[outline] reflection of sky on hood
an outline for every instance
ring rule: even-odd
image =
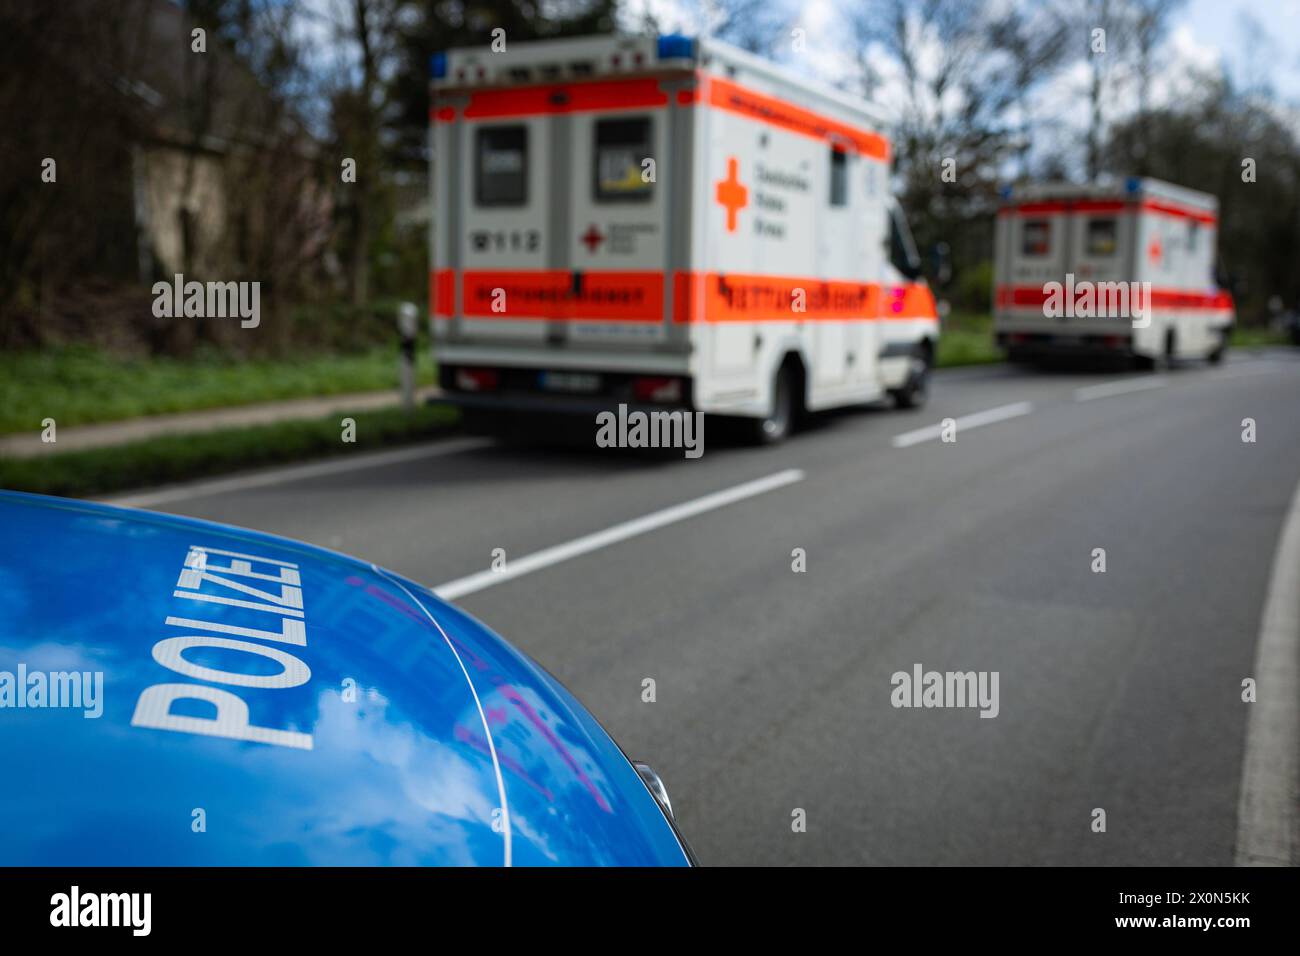
[[[481,714],[456,656],[460,654],[479,694],[497,751],[508,802],[515,863],[675,862],[680,853],[660,814],[616,748],[566,692],[475,622],[412,585],[410,593],[366,565],[299,545],[158,515],[139,520],[96,505],[22,506],[21,497],[0,493],[0,523],[7,541],[0,553],[0,669],[104,671],[104,717],[90,722],[77,711],[0,709],[0,864],[501,864],[505,839],[491,829],[500,794]],[[205,631],[166,625],[169,616],[278,632],[280,615],[172,595],[191,544],[244,552],[299,564],[307,645],[267,644],[300,657],[312,672],[307,683],[294,688],[234,687],[174,672],[153,660],[152,647],[161,639]],[[245,701],[253,725],[312,733],[314,749],[307,751],[130,725],[136,702],[144,688],[163,683],[217,687]],[[278,673],[279,665],[248,652],[194,646],[184,652],[189,663],[245,674]],[[212,704],[179,698],[170,713],[211,719]],[[205,810],[207,832],[191,832],[193,808]],[[344,679],[356,682],[356,702],[343,700]],[[206,579],[200,592],[232,594]],[[434,610],[447,638],[428,618]]]
[[[56,766],[15,766],[15,781],[29,780],[26,771],[53,775],[61,785],[50,789],[51,803],[8,842],[19,859],[71,864],[98,860],[107,817],[112,819],[110,840],[124,850],[123,863],[403,865],[501,863],[502,839],[490,829],[496,789],[490,766],[422,733],[385,700],[345,703],[337,691],[319,694],[315,752],[308,754],[286,749],[106,724],[105,733],[63,736]],[[113,766],[120,744],[129,744],[141,759],[127,772]],[[197,806],[206,810],[207,833],[192,833],[190,813]],[[0,758],[10,767],[16,755],[0,741]],[[172,761],[177,749],[202,760]],[[32,730],[41,718],[29,710],[24,716]],[[142,733],[154,746],[139,748]],[[8,853],[0,848],[0,862],[9,863]],[[69,829],[66,823],[78,820],[83,826]],[[88,792],[86,781],[100,781]]]
[[[222,799],[276,807],[276,815],[240,815],[240,843],[265,849],[269,856],[289,863],[361,865],[498,864],[503,860],[502,837],[491,831],[492,812],[496,805],[495,776],[484,762],[437,741],[421,731],[390,702],[361,695],[355,703],[344,702],[339,692],[329,691],[318,695],[314,754],[306,761],[294,760],[285,750],[268,747],[250,747],[243,753],[227,749],[220,777],[240,781],[237,787],[226,786]],[[209,828],[223,807],[209,808]]]

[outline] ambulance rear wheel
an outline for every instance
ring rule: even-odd
[[[1166,371],[1175,369],[1177,366],[1177,356],[1178,346],[1177,335],[1173,328],[1169,328],[1166,332],[1164,352],[1161,360],[1160,367]]]
[[[794,381],[794,375],[788,365],[783,365],[778,373],[774,384],[772,410],[761,419],[750,419],[751,439],[758,444],[768,445],[779,443],[787,437],[792,429],[796,413]]]
[[[929,354],[922,348],[909,359],[909,367],[906,382],[899,388],[890,390],[890,395],[896,407],[902,409],[914,409],[924,405],[928,397],[930,370]]]
[[[1218,340],[1216,344],[1207,356],[1207,360],[1210,364],[1215,365],[1221,364],[1228,346],[1229,335],[1226,329],[1218,334]]]

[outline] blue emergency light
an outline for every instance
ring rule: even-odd
[[[660,60],[673,59],[690,59],[694,57],[695,51],[695,39],[679,34],[667,34],[658,36],[657,43],[657,55]]]

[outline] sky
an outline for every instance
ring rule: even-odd
[[[1300,133],[1300,0],[1188,0],[1173,15],[1163,46],[1158,52],[1150,91],[1152,107],[1182,102],[1200,87],[1202,77],[1227,74],[1236,89],[1272,90],[1281,117]],[[787,29],[798,26],[806,30],[806,46],[802,53],[791,52],[788,40],[782,36],[774,55],[791,69],[834,85],[856,76],[853,51],[846,43],[842,11],[855,0],[769,0],[787,13]],[[1028,105],[1036,132],[1030,158],[1032,163],[1046,156],[1067,157],[1076,153],[1088,126],[1087,92],[1092,74],[1089,58],[1079,56],[1033,91]],[[624,14],[630,27],[638,24],[641,10],[654,13],[663,32],[699,33],[706,20],[700,13],[710,0],[624,0]],[[881,52],[871,60],[881,79],[873,98],[887,117],[901,115],[906,103],[906,89],[899,66]],[[1118,72],[1105,100],[1105,120],[1108,126],[1137,110],[1137,86]],[[941,48],[935,38],[922,46],[920,64],[937,63]],[[1017,0],[984,0],[993,11]]]
[[[1224,70],[1240,85],[1247,86],[1267,82],[1285,100],[1300,108],[1300,0],[1191,0],[1175,15],[1167,40],[1168,70],[1174,77],[1192,68]],[[791,24],[807,27],[809,46],[819,51],[813,70],[829,81],[849,66],[828,48],[836,45],[840,35],[837,7],[848,0],[771,0],[788,11]],[[702,22],[700,10],[708,0],[624,0],[624,15],[631,25],[644,10],[654,13],[667,30],[697,33]],[[1157,97],[1177,96],[1177,83],[1157,92]],[[988,0],[990,5],[999,5],[1007,0]]]
[[[1193,86],[1193,74],[1226,72],[1239,88],[1269,86],[1300,128],[1300,0],[1187,0],[1173,18],[1151,93],[1154,106],[1179,101]],[[767,5],[785,12],[788,24],[806,29],[806,49],[801,55],[789,52],[788,38],[781,37],[786,53],[777,55],[793,69],[833,84],[855,75],[852,52],[845,44],[842,11],[849,4],[871,0],[766,0]],[[1088,61],[1081,56],[1037,91],[1029,104],[1035,118],[1057,132],[1043,140],[1070,140],[1086,125],[1085,96],[1089,78]],[[726,0],[622,0],[623,28],[640,29],[646,12],[655,15],[662,31],[698,34],[707,23],[710,3],[726,4]],[[350,8],[348,0],[292,0],[300,11],[299,27],[324,58],[320,64],[327,74],[338,71],[340,51],[347,60],[350,49],[337,47],[329,23],[346,22]],[[876,61],[883,81],[874,98],[887,114],[897,114],[903,103],[903,87],[897,67],[883,59]],[[1132,86],[1114,92],[1108,121],[1119,118],[1136,106],[1136,95]],[[984,0],[994,9],[1017,0]],[[780,30],[778,15],[772,29]]]
[[[1300,106],[1300,0],[1266,0],[1249,4],[1241,0],[1192,0],[1179,19],[1179,27],[1185,34],[1183,41],[1217,56],[1235,80],[1248,82],[1260,73],[1269,78],[1279,95]],[[1261,32],[1256,36],[1241,25],[1244,18],[1253,19]]]

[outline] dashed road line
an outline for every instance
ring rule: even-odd
[[[801,481],[806,476],[801,469],[788,469],[759,479],[741,484],[639,517],[508,562],[499,570],[485,570],[442,584],[434,589],[434,593],[445,600],[452,600],[577,557],[682,520]]]
[[[1074,401],[1081,402],[1161,388],[1168,385],[1168,378],[1164,376],[1131,378],[1078,388],[1074,392]]]
[[[995,423],[1030,414],[1034,409],[1032,402],[1018,402],[966,415],[953,420],[957,432]],[[939,438],[944,430],[943,422],[893,436],[892,443],[895,448],[909,447],[922,442]]]

